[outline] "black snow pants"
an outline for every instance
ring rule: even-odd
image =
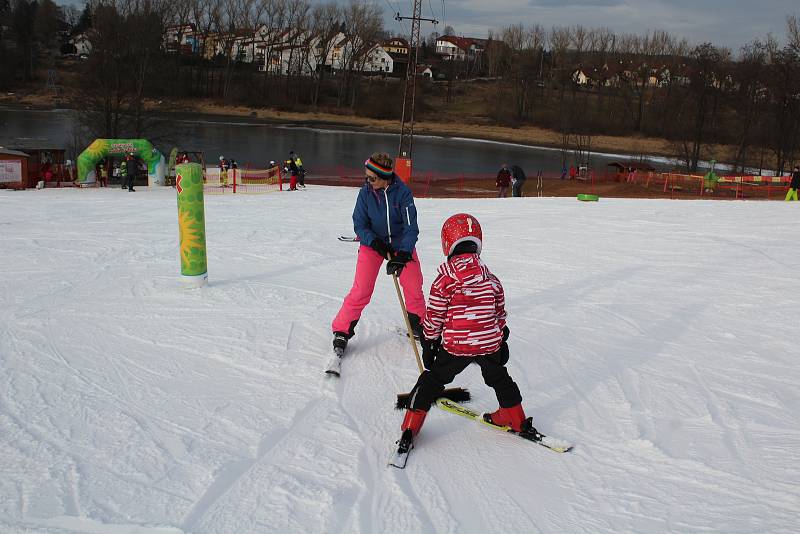
[[[508,408],[520,404],[522,400],[519,388],[510,376],[505,366],[509,358],[508,344],[504,341],[497,352],[491,354],[473,357],[453,356],[442,348],[438,352],[432,369],[423,371],[411,392],[411,400],[410,405],[411,409],[429,410],[434,401],[440,396],[446,385],[452,382],[456,376],[472,363],[480,365],[482,375],[486,384],[494,389],[500,407]]]

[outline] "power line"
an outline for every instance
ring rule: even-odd
[[[411,35],[405,23],[402,19],[398,19],[394,17],[398,21],[400,25],[404,35]],[[399,4],[394,8],[389,2],[389,0],[384,0],[389,8],[391,13],[399,13]],[[397,0],[395,3],[397,4]]]
[[[420,44],[420,23],[427,20],[435,25],[439,22],[434,19],[423,18],[421,14],[422,6],[421,0],[414,0],[412,13],[412,17],[403,17],[398,11],[396,20],[410,19],[412,23],[411,38],[409,42],[409,48],[408,61],[406,69],[406,80],[403,98],[400,139],[398,151],[398,156],[410,159],[412,151],[414,124],[415,93],[416,85],[416,69]]]

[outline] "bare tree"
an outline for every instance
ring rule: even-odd
[[[795,159],[800,139],[800,98],[798,98],[798,87],[800,87],[800,50],[790,44],[783,48],[770,53],[769,60],[769,73],[765,81],[771,97],[768,106],[766,137],[767,145],[774,155],[777,169],[780,173]]]
[[[787,35],[790,46],[797,50],[800,50],[800,22],[796,15],[787,16]]]
[[[497,45],[499,36],[495,34],[494,30],[490,29],[487,36],[487,43],[484,52],[488,76],[493,77],[498,76],[501,71],[501,66],[504,60],[504,48]]]
[[[551,49],[553,56],[554,69],[559,80],[563,84],[569,80],[571,76],[569,59],[567,54],[571,40],[571,30],[566,27],[553,27],[550,32],[549,39]]]
[[[748,159],[748,151],[753,140],[754,133],[759,122],[758,117],[763,112],[762,107],[763,97],[765,88],[762,81],[766,74],[766,52],[762,43],[756,40],[742,48],[739,60],[733,67],[733,75],[736,81],[736,85],[731,92],[731,104],[737,112],[734,116],[735,126],[739,133],[734,163],[743,172]]]
[[[570,31],[570,42],[574,56],[573,62],[577,64],[581,62],[583,58],[583,55],[590,41],[589,38],[589,32],[583,25],[575,25]]]
[[[349,4],[343,10],[344,19],[343,28],[348,42],[342,48],[341,64],[343,68],[342,76],[340,77],[339,94],[337,105],[342,106],[348,98],[350,107],[354,108],[356,103],[358,86],[358,78],[367,58],[367,54],[371,50],[383,29],[382,22],[382,9],[375,4],[369,4],[363,3],[358,0],[350,0]]]
[[[713,121],[712,114],[719,86],[718,81],[718,73],[722,60],[722,56],[719,50],[708,42],[695,48],[691,54],[691,64],[688,107],[685,116],[681,119],[682,129],[682,137],[681,141],[683,157],[690,172],[696,172],[703,147],[708,141],[708,124]]]
[[[234,50],[238,40],[245,37],[246,33],[240,30],[241,25],[246,17],[245,6],[240,0],[218,0],[220,7],[214,20],[219,45],[225,62],[219,92],[219,96],[226,98],[229,92],[235,68],[240,58]]]
[[[609,28],[603,27],[601,28],[593,29],[589,30],[587,37],[589,51],[598,53],[601,62],[605,62],[608,54],[615,52],[616,46],[616,36]]]
[[[502,53],[503,61],[503,72],[507,73],[514,91],[515,111],[516,118],[526,119],[531,116],[533,105],[534,89],[540,77],[543,58],[543,52],[542,48],[545,37],[544,29],[539,24],[525,29],[520,23],[503,29],[502,33],[503,41]]]
[[[285,94],[289,97],[293,96],[296,98],[300,95],[296,88],[299,83],[300,70],[304,62],[304,48],[309,39],[306,29],[309,23],[308,18],[310,7],[308,0],[287,0],[286,6],[287,22],[289,29],[287,34],[288,38],[284,46],[288,53],[286,60],[286,79]]]
[[[285,28],[287,24],[287,0],[259,0],[261,4],[260,19],[261,32],[259,36],[260,45],[263,49],[264,64],[261,93],[264,98],[270,97],[272,86],[271,80],[275,74],[280,75],[281,66],[280,51],[285,35]],[[277,63],[277,71],[273,64]]]
[[[312,32],[316,40],[313,52],[310,56],[312,60],[313,73],[315,80],[314,92],[312,98],[312,105],[317,107],[326,69],[326,64],[334,47],[340,38],[340,30],[342,14],[338,5],[334,3],[325,3],[327,4],[316,5],[312,11],[311,18],[311,24]]]

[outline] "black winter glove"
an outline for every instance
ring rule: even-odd
[[[420,340],[422,347],[422,358],[424,369],[431,370],[435,364],[435,361],[441,346],[441,337],[434,340],[429,340],[423,336],[422,336]]]
[[[408,252],[402,251],[397,251],[388,262],[386,268],[386,273],[390,276],[394,274],[399,277],[404,267],[412,258]]]
[[[503,340],[505,343],[508,339],[510,334],[510,331],[508,327],[506,326],[505,325],[502,332],[503,336]]]
[[[390,254],[393,250],[391,246],[387,244],[382,240],[376,237],[369,246],[375,250],[379,254],[384,258],[390,257]]]

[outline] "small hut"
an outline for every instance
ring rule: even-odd
[[[619,175],[632,171],[638,171],[651,172],[657,170],[651,165],[642,161],[632,161],[616,162],[617,161],[606,164],[610,167],[614,167]]]
[[[629,160],[630,161],[616,161],[608,163],[608,167],[615,169],[614,174],[615,174],[614,179],[618,181],[636,182],[637,175],[650,173],[656,170],[653,166],[646,162]]]
[[[0,188],[6,189],[24,189],[29,186],[28,181],[28,166],[29,154],[20,151],[0,148]]]

